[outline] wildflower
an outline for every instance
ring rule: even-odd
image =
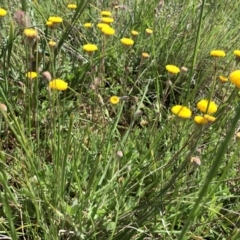
[[[216,118],[210,115],[206,114],[204,114],[204,118],[207,119],[208,122],[213,122],[217,119]]]
[[[88,52],[93,52],[99,49],[98,48],[96,45],[92,44],[85,44],[84,46],[83,44],[83,49]]]
[[[51,40],[48,42],[48,43],[50,47],[55,47],[57,43],[55,41]]]
[[[173,65],[166,65],[166,69],[169,73],[176,74],[180,72],[180,70],[177,66]]]
[[[149,54],[145,52],[143,52],[142,55],[143,58],[149,58]]]
[[[48,27],[52,27],[53,26],[53,22],[49,21],[47,21],[46,24]]]
[[[180,105],[176,105],[171,108],[171,112],[179,117],[184,118],[190,118],[192,115],[192,113],[190,109],[184,106]]]
[[[121,43],[127,46],[131,46],[135,43],[134,42],[132,39],[128,38],[123,38],[119,41],[121,41]]]
[[[67,8],[72,9],[76,9],[77,7],[77,5],[75,4],[69,4],[68,3]]]
[[[181,68],[181,72],[185,72],[184,73],[188,71],[188,68],[187,68],[183,66]]]
[[[225,57],[225,55],[226,55],[224,51],[220,50],[212,50],[210,53],[211,56],[218,57]]]
[[[116,157],[122,158],[123,156],[123,152],[120,150],[118,150],[116,154],[118,156]]]
[[[86,28],[91,28],[92,27],[92,23],[85,23],[83,26]]]
[[[115,34],[115,30],[112,28],[108,26],[104,26],[101,30],[104,34],[110,36],[110,35],[114,35]]]
[[[1,103],[0,104],[0,111],[7,112],[7,106],[5,104]]]
[[[191,157],[191,158],[190,162],[196,164],[198,166],[202,165],[201,164],[201,161],[199,157]]]
[[[237,138],[240,139],[240,132],[237,132],[236,135]]]
[[[13,18],[19,26],[19,27],[24,28],[26,28],[32,25],[29,17],[24,11],[18,10],[14,13],[14,14]]]
[[[232,72],[229,76],[230,81],[238,88],[240,88],[240,70],[236,70]]]
[[[27,72],[26,75],[27,78],[32,80],[33,79],[37,77],[37,73],[35,72]]]
[[[228,78],[224,76],[220,75],[219,78],[220,81],[223,82],[227,82],[228,80]]]
[[[215,113],[217,111],[218,107],[215,103],[215,102],[207,100],[208,99],[203,99],[201,100],[197,103],[197,107],[201,112],[211,114]]]
[[[131,31],[132,36],[136,36],[139,35],[139,32],[138,32],[134,30]]]
[[[54,24],[62,23],[63,21],[64,20],[60,17],[56,16],[51,16],[53,17],[49,17],[48,20],[49,21],[53,23]]]
[[[233,54],[238,57],[240,57],[240,50],[234,50]]]
[[[102,17],[101,20],[103,23],[107,23],[108,24],[114,22],[114,19],[109,17]]]
[[[105,23],[99,23],[98,22],[97,27],[101,29],[104,27],[109,27],[109,25]]]
[[[110,11],[101,11],[101,15],[104,16],[111,17],[111,15],[112,15]]]
[[[116,96],[113,96],[110,98],[110,102],[114,105],[118,104],[120,100],[120,98]]]
[[[0,17],[2,17],[6,16],[7,12],[5,9],[1,8],[0,9]]]
[[[154,31],[148,28],[146,29],[146,33],[150,35],[150,34],[154,33],[152,32]]]
[[[36,30],[32,28],[28,28],[24,29],[24,32],[23,32],[25,36],[29,39],[35,39],[36,38],[38,34],[37,30]]]
[[[52,78],[50,72],[46,71],[45,70],[42,74],[42,76],[45,80],[50,81],[51,81]]]
[[[59,91],[66,90],[68,87],[68,83],[67,83],[64,81],[60,79],[55,79],[49,82],[49,88],[52,89],[61,90]]]
[[[202,116],[197,115],[197,116],[194,117],[194,121],[198,124],[203,125],[208,123],[208,120]]]

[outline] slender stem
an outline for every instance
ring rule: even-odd
[[[197,55],[200,41],[201,28],[202,24],[203,15],[205,3],[205,0],[202,0],[201,11],[200,13],[198,26],[196,39],[195,44],[193,56],[191,68],[188,83],[188,90],[187,95],[186,102],[188,102],[191,96],[190,91],[191,82],[194,72],[194,70],[196,62]]]

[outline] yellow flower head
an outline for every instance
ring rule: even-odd
[[[173,65],[166,65],[166,69],[169,73],[176,74],[180,72],[180,70],[177,66]]]
[[[37,77],[37,73],[35,72],[27,72],[26,75],[27,78],[32,80],[33,79]]]
[[[210,52],[210,55],[216,57],[225,57],[225,55],[226,55],[224,51],[220,50],[214,50]]]
[[[111,103],[115,105],[119,103],[120,99],[120,98],[116,96],[112,96],[110,99],[110,103]]]
[[[220,81],[223,82],[227,82],[228,80],[228,78],[224,76],[220,75],[219,78]]]
[[[127,46],[131,46],[135,43],[134,42],[132,39],[128,38],[123,38],[119,41],[121,41],[121,43]]]
[[[184,106],[180,105],[176,105],[171,108],[171,112],[181,118],[190,118],[192,115],[192,111],[188,108]]]
[[[240,57],[240,50],[234,50],[233,54],[237,57]]]
[[[111,15],[112,15],[110,11],[101,11],[101,14],[102,16],[111,17]]]
[[[53,24],[62,23],[63,21],[64,20],[60,17],[56,16],[51,16],[53,17],[49,17],[48,20],[49,21],[53,23]]]
[[[197,107],[201,112],[211,114],[215,113],[217,111],[218,107],[215,103],[215,102],[207,100],[208,99],[203,99],[201,100],[197,103]]]
[[[139,32],[138,32],[134,30],[131,31],[132,36],[136,36],[139,35]]]
[[[154,31],[148,28],[146,29],[146,33],[150,35],[150,34],[154,33],[152,32]]]
[[[53,22],[49,21],[47,21],[46,24],[48,27],[52,27],[53,26]]]
[[[92,23],[85,23],[83,26],[86,28],[91,28],[92,27]]]
[[[115,34],[115,30],[112,28],[108,26],[103,26],[101,30],[104,34],[110,36],[110,35],[114,35]]]
[[[7,12],[5,9],[1,8],[0,9],[0,17],[2,17],[6,16]]]
[[[208,123],[208,120],[202,116],[197,115],[197,116],[194,117],[194,121],[198,124],[203,125]]]
[[[149,58],[149,54],[145,52],[143,52],[142,55],[143,58]]]
[[[23,30],[25,31],[23,32],[26,37],[31,39],[36,38],[38,34],[37,30],[36,30],[32,28],[28,28]]]
[[[48,43],[50,47],[55,47],[57,43],[55,41],[51,40],[48,42]]]
[[[204,118],[207,119],[208,122],[213,122],[217,119],[216,118],[210,115],[206,114],[204,114]]]
[[[59,91],[66,90],[68,87],[68,83],[67,83],[64,81],[60,79],[55,79],[49,82],[49,88],[52,89],[61,90]]]
[[[72,9],[76,9],[77,7],[77,5],[75,4],[69,4],[68,3],[67,8]]]
[[[109,25],[105,23],[98,23],[97,26],[100,30],[101,29],[104,27],[109,27]]]
[[[107,23],[108,24],[114,22],[114,19],[109,17],[102,17],[101,20],[103,23]]]
[[[99,49],[98,48],[95,44],[85,44],[84,46],[83,44],[83,49],[88,52],[93,52]]]
[[[236,70],[232,72],[229,76],[230,81],[238,88],[240,88],[240,70]]]

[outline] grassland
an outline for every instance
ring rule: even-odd
[[[240,116],[239,93],[240,82],[239,63],[240,57],[239,32],[239,1],[172,0],[158,1],[152,0],[124,1],[75,1],[76,6],[68,7],[69,1],[3,0],[0,6],[0,47],[0,198],[0,235],[8,239],[50,239],[123,240],[138,239],[195,240],[240,239],[240,203],[239,122]],[[103,19],[101,11],[109,11],[110,19]],[[98,24],[107,21],[109,27]],[[207,104],[198,104],[205,99]]]

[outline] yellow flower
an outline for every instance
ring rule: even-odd
[[[177,66],[173,65],[166,65],[166,69],[169,73],[176,74],[180,72],[180,70]]]
[[[115,30],[112,28],[108,26],[103,26],[105,27],[102,27],[101,31],[106,35],[111,36],[109,35],[114,35],[115,34]]]
[[[67,83],[64,81],[60,79],[55,79],[49,82],[49,88],[52,89],[61,90],[59,91],[66,90],[68,87],[68,83]]]
[[[220,75],[219,78],[220,81],[223,82],[227,82],[228,80],[228,78],[224,76]]]
[[[77,5],[75,4],[69,4],[68,3],[67,8],[72,9],[76,9],[77,7]]]
[[[240,70],[236,70],[232,72],[229,76],[230,81],[238,88],[240,88]]]
[[[217,119],[216,118],[210,115],[206,114],[204,114],[204,118],[207,119],[208,122],[213,122]]]
[[[23,31],[24,35],[28,38],[32,38],[30,39],[35,38],[36,38],[38,34],[37,30],[36,30],[32,28],[31,28],[24,29],[24,33]]]
[[[240,57],[240,50],[234,50],[233,54],[238,57]]]
[[[1,8],[0,9],[0,17],[2,17],[6,16],[7,12],[5,9]]]
[[[192,115],[192,111],[188,108],[184,106],[180,105],[176,105],[171,108],[171,112],[179,117],[184,118],[190,118]]]
[[[35,72],[27,72],[26,75],[27,78],[32,80],[33,79],[37,77],[37,73]]]
[[[149,58],[149,54],[145,52],[143,52],[142,55],[143,58]]]
[[[104,27],[109,27],[109,25],[105,23],[99,23],[98,22],[97,27],[101,29]]]
[[[132,36],[136,36],[139,35],[139,32],[138,32],[134,30],[131,31]]]
[[[197,115],[197,116],[194,117],[194,121],[198,124],[203,125],[208,123],[208,120],[202,116]]]
[[[52,27],[53,26],[53,22],[49,21],[47,21],[46,24],[48,27]]]
[[[55,41],[51,40],[48,42],[48,43],[50,47],[55,47],[57,43]]]
[[[121,43],[127,46],[131,46],[135,43],[134,42],[132,39],[128,38],[123,38],[119,41],[121,41]]]
[[[101,20],[103,23],[107,23],[108,24],[114,22],[114,19],[109,17],[102,17]]]
[[[226,55],[224,51],[220,50],[214,50],[210,52],[210,55],[216,57],[225,57],[225,55]]]
[[[53,23],[53,24],[62,23],[63,21],[64,20],[60,17],[56,16],[51,16],[53,17],[49,17],[48,20],[49,21]]]
[[[146,29],[146,33],[150,35],[150,34],[154,33],[152,32],[154,31],[148,28]]]
[[[116,96],[112,96],[110,99],[110,102],[115,105],[119,103],[120,99],[120,98]]]
[[[197,107],[201,112],[211,114],[215,113],[217,111],[218,107],[215,103],[215,102],[207,100],[208,99],[203,99],[201,100],[197,103]]]
[[[83,49],[88,52],[93,52],[99,49],[98,48],[96,45],[92,44],[85,44],[84,46],[83,44]]]
[[[86,28],[91,28],[92,27],[92,23],[85,23],[83,26]]]
[[[101,15],[104,16],[111,17],[111,15],[112,15],[110,11],[101,11]]]

